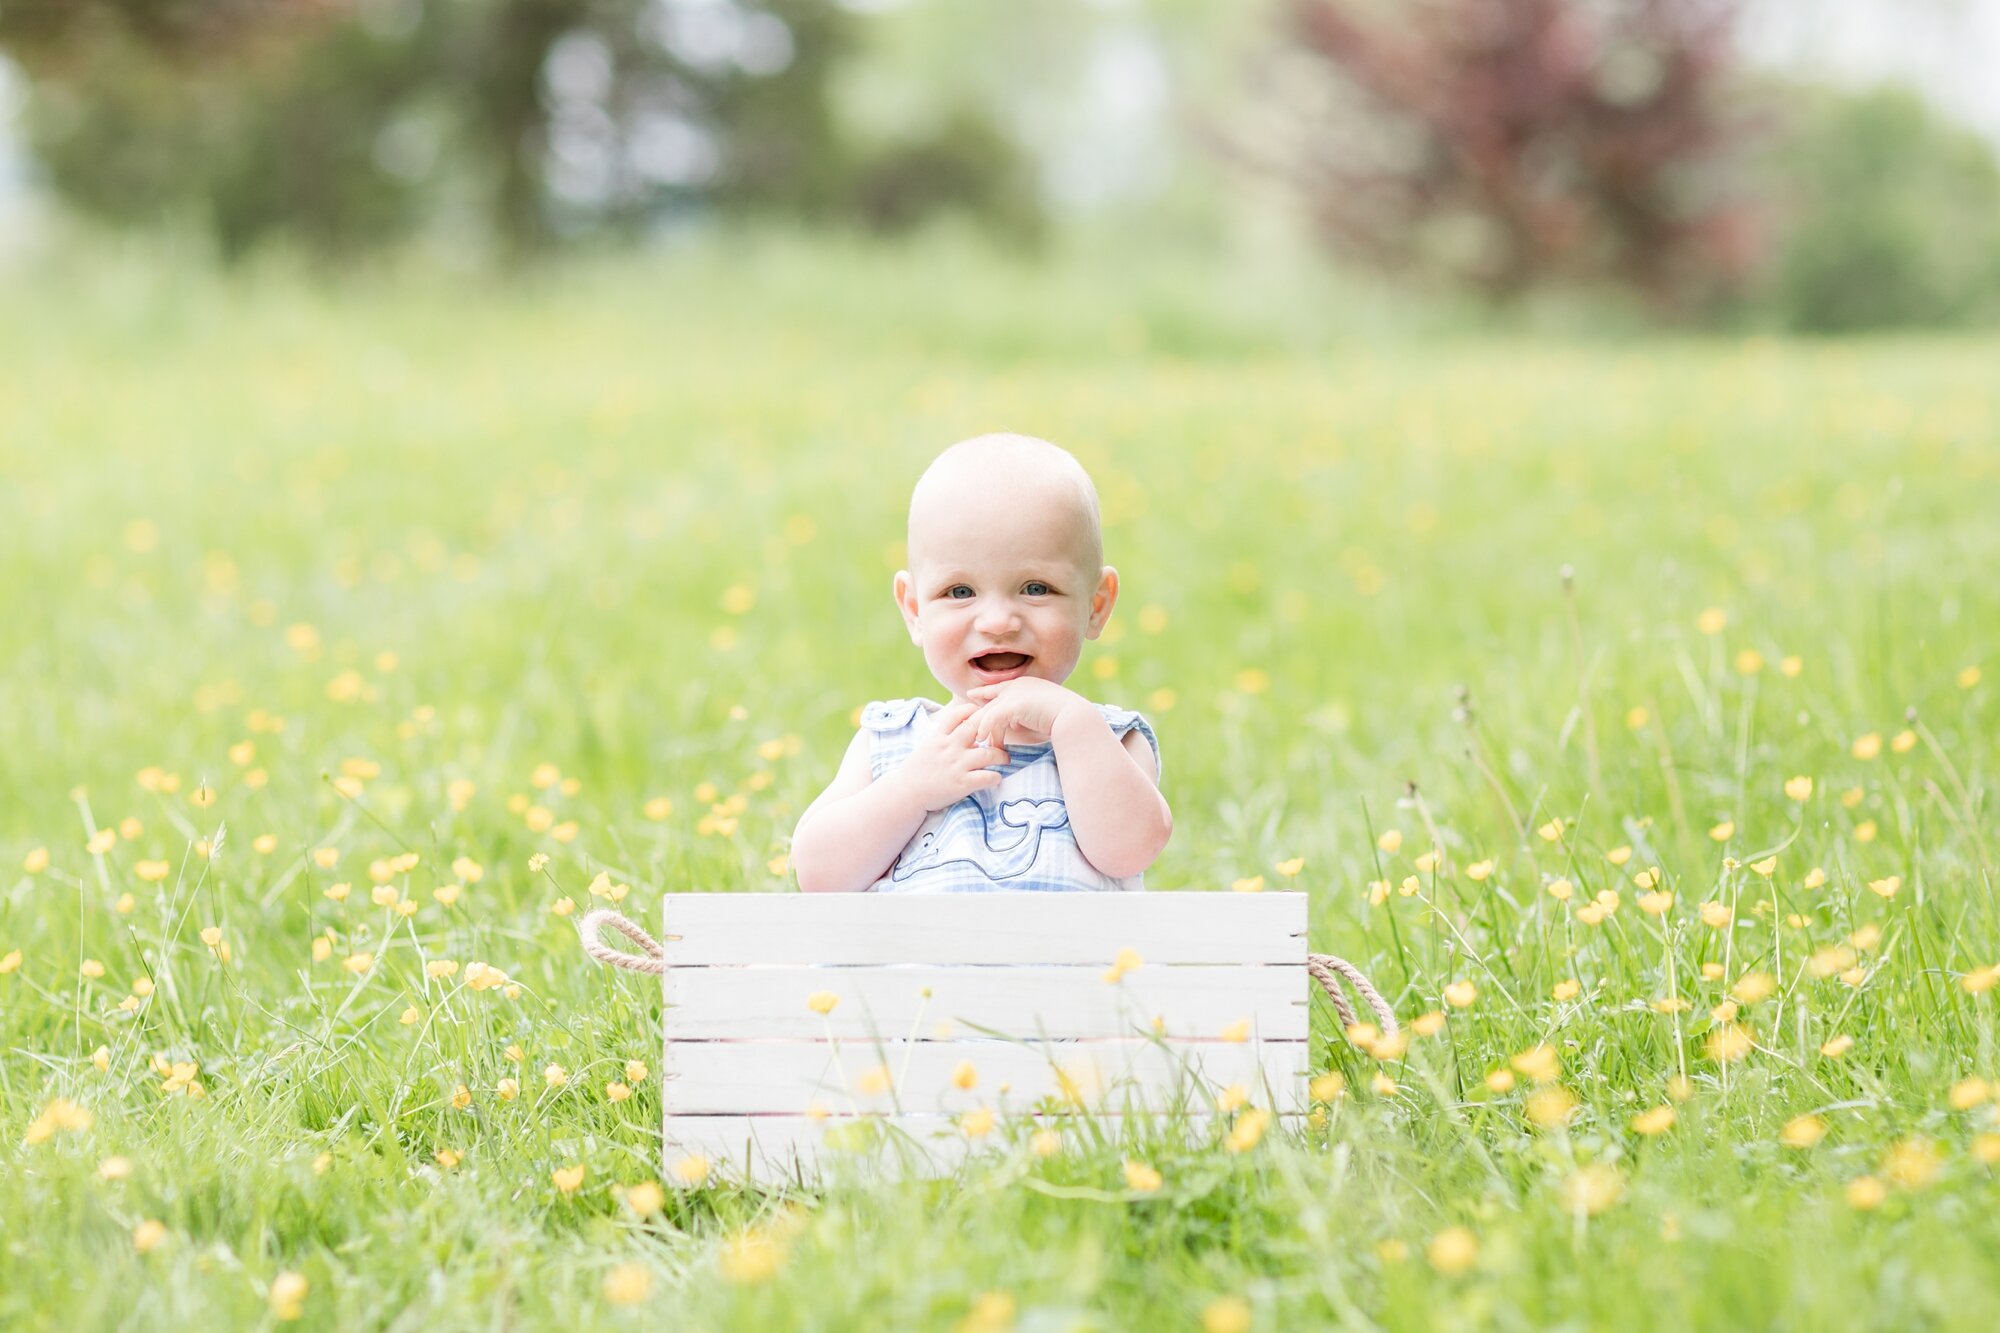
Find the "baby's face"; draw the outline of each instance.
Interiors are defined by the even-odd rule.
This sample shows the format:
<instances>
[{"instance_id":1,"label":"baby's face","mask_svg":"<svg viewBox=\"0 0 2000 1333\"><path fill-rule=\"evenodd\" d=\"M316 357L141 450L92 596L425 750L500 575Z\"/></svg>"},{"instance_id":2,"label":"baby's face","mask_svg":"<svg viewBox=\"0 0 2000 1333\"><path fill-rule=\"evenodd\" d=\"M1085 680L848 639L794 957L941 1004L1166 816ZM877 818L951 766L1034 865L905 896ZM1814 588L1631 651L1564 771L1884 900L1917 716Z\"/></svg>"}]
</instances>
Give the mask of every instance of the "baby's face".
<instances>
[{"instance_id":1,"label":"baby's face","mask_svg":"<svg viewBox=\"0 0 2000 1333\"><path fill-rule=\"evenodd\" d=\"M967 512L913 514L909 570L897 574L894 592L913 640L922 648L931 673L959 699L969 689L1027 676L1063 682L1077 666L1085 640L1097 638L1115 603L1118 576L1109 567L1092 568L1087 535L1068 506L1048 503L1019 504L999 495L982 500L968 495L958 504L937 507Z\"/></svg>"}]
</instances>

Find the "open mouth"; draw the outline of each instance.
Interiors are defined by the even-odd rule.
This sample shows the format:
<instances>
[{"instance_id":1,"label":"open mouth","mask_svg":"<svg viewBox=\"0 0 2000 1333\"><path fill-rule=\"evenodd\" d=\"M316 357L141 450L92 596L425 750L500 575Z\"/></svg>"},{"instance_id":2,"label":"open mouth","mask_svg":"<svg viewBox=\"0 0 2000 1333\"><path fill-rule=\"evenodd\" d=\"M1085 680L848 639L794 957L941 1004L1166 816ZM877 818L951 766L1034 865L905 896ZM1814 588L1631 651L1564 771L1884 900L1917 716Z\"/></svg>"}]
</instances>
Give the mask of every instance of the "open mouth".
<instances>
[{"instance_id":1,"label":"open mouth","mask_svg":"<svg viewBox=\"0 0 2000 1333\"><path fill-rule=\"evenodd\" d=\"M997 678L1018 674L1033 660L1031 656L1015 652L990 652L971 659L971 666L984 677Z\"/></svg>"}]
</instances>

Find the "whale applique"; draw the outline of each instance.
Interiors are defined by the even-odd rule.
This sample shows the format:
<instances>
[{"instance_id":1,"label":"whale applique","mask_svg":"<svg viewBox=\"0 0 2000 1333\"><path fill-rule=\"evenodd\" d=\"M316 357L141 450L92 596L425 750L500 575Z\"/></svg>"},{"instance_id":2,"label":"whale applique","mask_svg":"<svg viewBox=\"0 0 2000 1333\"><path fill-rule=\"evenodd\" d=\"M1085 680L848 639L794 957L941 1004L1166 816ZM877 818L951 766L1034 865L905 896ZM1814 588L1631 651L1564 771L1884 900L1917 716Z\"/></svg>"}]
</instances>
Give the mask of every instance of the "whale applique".
<instances>
[{"instance_id":1,"label":"whale applique","mask_svg":"<svg viewBox=\"0 0 2000 1333\"><path fill-rule=\"evenodd\" d=\"M1033 865L1040 851L1043 832L1068 827L1067 806L1059 799L1021 800L1002 803L996 812L1003 829L1018 830L1017 836L997 843L980 807L971 802L953 806L938 827L923 834L899 859L889 878L902 883L921 871L963 863L991 879L1004 880L1024 875ZM966 841L976 834L986 854L980 856Z\"/></svg>"}]
</instances>

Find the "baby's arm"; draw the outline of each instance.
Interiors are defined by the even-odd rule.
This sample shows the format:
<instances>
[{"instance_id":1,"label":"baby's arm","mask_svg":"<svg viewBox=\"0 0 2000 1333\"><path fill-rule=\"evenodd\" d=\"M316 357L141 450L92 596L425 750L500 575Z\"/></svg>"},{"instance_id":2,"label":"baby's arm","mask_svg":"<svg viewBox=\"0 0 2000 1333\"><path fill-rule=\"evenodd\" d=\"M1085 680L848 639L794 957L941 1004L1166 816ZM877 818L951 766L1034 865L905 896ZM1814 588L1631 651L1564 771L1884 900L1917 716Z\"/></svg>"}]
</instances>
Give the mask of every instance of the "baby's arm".
<instances>
[{"instance_id":1,"label":"baby's arm","mask_svg":"<svg viewBox=\"0 0 2000 1333\"><path fill-rule=\"evenodd\" d=\"M1142 873L1157 858L1172 833L1172 814L1157 786L1157 762L1149 744L1136 728L1119 741L1097 709L1087 703L1058 712L1051 734L1071 826L1079 849L1093 867L1116 880Z\"/></svg>"},{"instance_id":2,"label":"baby's arm","mask_svg":"<svg viewBox=\"0 0 2000 1333\"><path fill-rule=\"evenodd\" d=\"M930 733L920 738L906 761L878 781L872 778L868 732L857 732L831 785L806 809L794 831L790 856L803 892L862 891L881 878L932 811L945 808L974 791L997 785L1001 775L990 766L1007 761L1005 750L976 743L964 724L975 714L976 706L961 701L941 710Z\"/></svg>"}]
</instances>

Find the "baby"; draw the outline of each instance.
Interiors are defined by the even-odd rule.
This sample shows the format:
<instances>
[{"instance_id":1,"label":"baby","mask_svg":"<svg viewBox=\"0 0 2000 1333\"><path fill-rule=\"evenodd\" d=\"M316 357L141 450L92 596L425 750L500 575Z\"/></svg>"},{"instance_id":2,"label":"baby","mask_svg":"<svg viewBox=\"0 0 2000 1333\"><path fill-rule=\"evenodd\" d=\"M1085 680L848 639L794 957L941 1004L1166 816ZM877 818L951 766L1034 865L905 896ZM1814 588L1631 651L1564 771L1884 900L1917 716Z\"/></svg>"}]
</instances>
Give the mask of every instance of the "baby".
<instances>
[{"instance_id":1,"label":"baby","mask_svg":"<svg viewBox=\"0 0 2000 1333\"><path fill-rule=\"evenodd\" d=\"M1070 453L1043 440L990 434L953 445L934 461L914 489L908 518L908 569L895 574L893 590L905 624L951 702L909 699L870 703L833 781L802 814L793 837L791 860L804 891L1134 890L1171 835L1172 814L1158 790L1158 742L1138 713L1093 703L1064 687L1087 639L1097 639L1112 613L1119 587L1116 570L1103 564L1098 502L1089 476Z\"/></svg>"}]
</instances>

